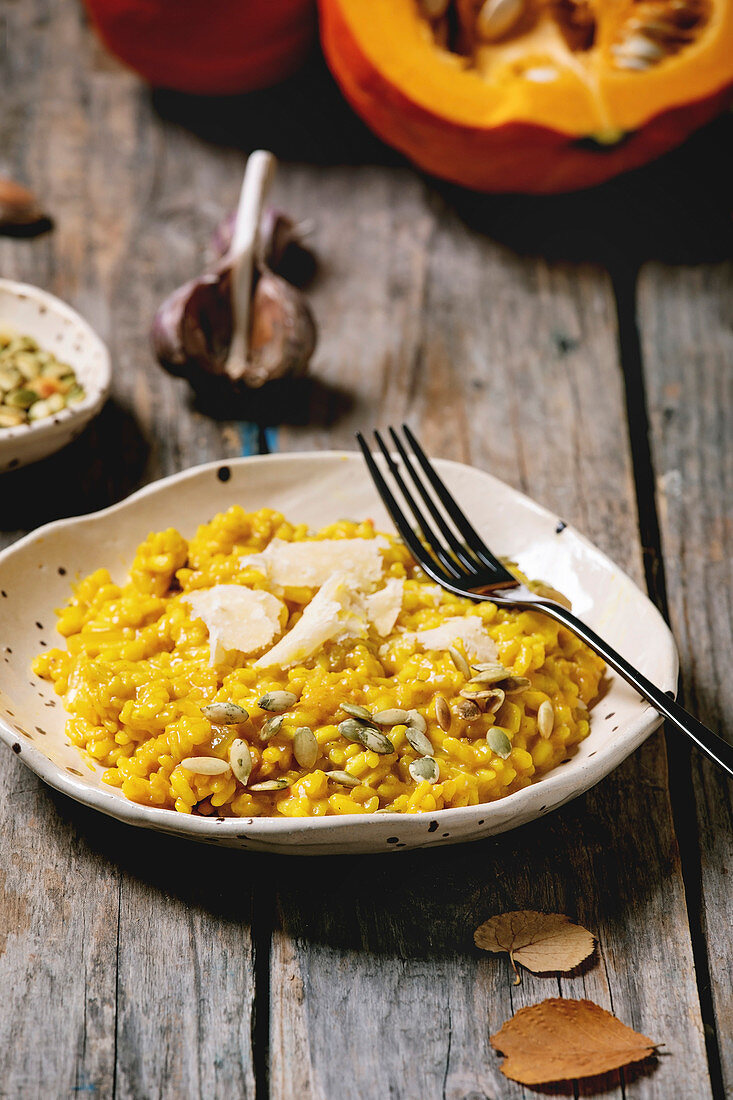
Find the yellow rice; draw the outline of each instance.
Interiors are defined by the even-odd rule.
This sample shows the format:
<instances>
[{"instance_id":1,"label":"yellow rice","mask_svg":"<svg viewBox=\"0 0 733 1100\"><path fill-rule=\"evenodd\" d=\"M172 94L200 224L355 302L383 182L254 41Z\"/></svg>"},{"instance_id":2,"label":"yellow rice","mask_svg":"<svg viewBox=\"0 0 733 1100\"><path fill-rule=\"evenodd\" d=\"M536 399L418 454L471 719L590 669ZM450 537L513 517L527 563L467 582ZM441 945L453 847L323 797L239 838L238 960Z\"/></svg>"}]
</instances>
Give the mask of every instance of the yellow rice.
<instances>
[{"instance_id":1,"label":"yellow rice","mask_svg":"<svg viewBox=\"0 0 733 1100\"><path fill-rule=\"evenodd\" d=\"M271 539L375 538L372 522L338 521L315 535L269 508L248 514L236 505L201 527L189 542L173 529L150 534L137 550L127 583L119 586L102 567L78 583L67 606L59 611L58 628L67 645L38 655L33 671L50 681L66 704L68 737L94 762L105 765L104 780L135 803L207 815L249 817L261 815L310 816L372 813L380 809L411 813L490 802L522 789L563 760L589 732L588 707L596 695L604 664L569 631L539 613L499 609L491 602L475 603L444 592L438 603L434 584L417 568L402 542L389 536L384 575L405 578L403 607L387 643L371 631L367 640L327 644L315 658L287 670L253 668L255 658L231 655L232 663L210 667L208 630L181 598L183 593L226 583L268 589L264 574L239 564L244 555L261 551ZM456 714L467 681L447 652L422 652L413 638L399 635L438 626L444 618L477 615L498 648L500 661L515 674L529 678L531 686L506 698L498 712L467 721ZM412 780L408 767L417 757L400 725L387 731L396 752L381 756L343 737L336 727L346 716L339 708L342 701L363 705L374 713L390 708L421 711L440 771L437 783ZM275 792L250 792L231 773L203 776L181 767L181 760L200 755L227 759L234 737L247 739L254 763L250 783L285 778L290 786ZM264 745L256 734L268 715L256 705L265 692L284 689L299 697L276 736ZM249 711L249 721L239 726L212 726L200 709L213 701L235 702ZM308 773L293 760L293 735L299 726L309 726L316 735L320 755ZM316 590L290 587L283 595L291 628ZM506 760L491 751L486 736L491 727L502 729L512 744ZM555 713L550 737L538 734L537 711L548 699ZM436 721L435 698L440 693L448 702L452 716L448 732ZM345 771L362 782L350 788L326 777L329 770ZM453 646L465 655L461 640Z\"/></svg>"}]
</instances>

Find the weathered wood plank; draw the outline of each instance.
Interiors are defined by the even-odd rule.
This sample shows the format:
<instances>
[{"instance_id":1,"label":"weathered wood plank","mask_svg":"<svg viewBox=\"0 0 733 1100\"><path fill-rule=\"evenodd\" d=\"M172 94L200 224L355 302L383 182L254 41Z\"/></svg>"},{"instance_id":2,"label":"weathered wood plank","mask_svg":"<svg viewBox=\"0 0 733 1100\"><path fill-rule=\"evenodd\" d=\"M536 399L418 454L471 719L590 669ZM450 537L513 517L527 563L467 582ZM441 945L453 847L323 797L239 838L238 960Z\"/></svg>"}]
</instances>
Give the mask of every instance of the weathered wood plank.
<instances>
[{"instance_id":1,"label":"weathered wood plank","mask_svg":"<svg viewBox=\"0 0 733 1100\"><path fill-rule=\"evenodd\" d=\"M608 1079L603 1094L638 1098L710 1094L677 846L671 822L663 745L658 735L598 788L550 818L512 834L466 848L401 855L395 862L360 859L292 869L280 890L280 922L273 940L271 1081L275 1098L383 1095L410 1097L520 1096L524 1091L503 1079L487 1038L517 1007L557 993L557 980L527 977L515 990L504 962L479 956L470 943L474 926L493 913L525 907L564 911L600 933L600 962L558 986L567 996L589 996L675 1052L651 1073ZM433 453L474 462L533 495L588 533L638 580L642 572L621 377L617 364L614 305L608 279L597 269L518 258L470 231L417 179L400 170L348 169L329 172L324 191L322 171L301 167L297 201L318 221L335 287L325 277L313 293L324 335L314 369L320 383L348 390L352 404L325 434L319 426L280 429L281 447L351 445L355 428L409 419Z\"/></svg>"},{"instance_id":2,"label":"weathered wood plank","mask_svg":"<svg viewBox=\"0 0 733 1100\"><path fill-rule=\"evenodd\" d=\"M692 711L730 740L733 736L733 691L728 665L733 643L733 618L730 601L733 585L733 353L730 310L731 264L702 265L694 269L672 269L651 263L641 271L640 312L650 421L670 615L680 649L684 698ZM730 890L733 819L730 782L698 755L675 745L679 820L691 834L691 843L683 848L691 909L707 950L707 975L715 1014L725 1096L733 1093L733 952L730 934ZM694 845L693 789L699 829L699 852Z\"/></svg>"},{"instance_id":3,"label":"weathered wood plank","mask_svg":"<svg viewBox=\"0 0 733 1100\"><path fill-rule=\"evenodd\" d=\"M233 856L124 828L51 795L6 751L0 776L0 870L5 880L0 903L0 1096L68 1096L87 1090L103 1097L253 1097L254 946L251 931L252 886ZM195 271L212 227L238 191L241 154L202 152L199 141L156 119L147 91L104 57L84 25L80 6L37 3L4 6L9 60L0 129L6 169L33 184L56 221L54 233L34 241L0 241L2 273L43 285L75 305L110 343L114 367L113 398L95 425L61 455L3 478L3 545L40 522L105 506L148 480L206 459L241 453L239 424L212 421L193 408L186 386L165 376L151 360L147 332L156 302Z\"/></svg>"}]
</instances>

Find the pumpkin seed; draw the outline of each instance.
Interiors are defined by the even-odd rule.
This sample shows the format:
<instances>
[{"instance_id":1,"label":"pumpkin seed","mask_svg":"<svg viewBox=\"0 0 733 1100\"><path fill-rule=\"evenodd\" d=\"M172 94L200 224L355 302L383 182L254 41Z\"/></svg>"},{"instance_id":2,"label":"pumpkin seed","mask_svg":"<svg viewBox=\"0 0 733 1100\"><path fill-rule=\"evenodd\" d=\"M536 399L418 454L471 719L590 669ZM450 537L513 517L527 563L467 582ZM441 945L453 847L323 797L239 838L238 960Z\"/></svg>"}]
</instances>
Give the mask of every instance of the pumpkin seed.
<instances>
[{"instance_id":1,"label":"pumpkin seed","mask_svg":"<svg viewBox=\"0 0 733 1100\"><path fill-rule=\"evenodd\" d=\"M480 707L472 700L467 699L457 705L457 712L460 717L467 721L472 721L479 717L481 713Z\"/></svg>"},{"instance_id":2,"label":"pumpkin seed","mask_svg":"<svg viewBox=\"0 0 733 1100\"><path fill-rule=\"evenodd\" d=\"M249 785L248 790L255 792L283 790L291 785L291 781L284 779L277 779L273 780L268 780L255 784Z\"/></svg>"},{"instance_id":3,"label":"pumpkin seed","mask_svg":"<svg viewBox=\"0 0 733 1100\"><path fill-rule=\"evenodd\" d=\"M450 4L450 0L420 0L421 7L424 14L428 19L434 20L442 18L445 14Z\"/></svg>"},{"instance_id":4,"label":"pumpkin seed","mask_svg":"<svg viewBox=\"0 0 733 1100\"><path fill-rule=\"evenodd\" d=\"M223 725L232 725L244 722L248 719L249 715L247 711L242 707L231 702L217 702L207 705L201 708L201 714L214 724Z\"/></svg>"},{"instance_id":5,"label":"pumpkin seed","mask_svg":"<svg viewBox=\"0 0 733 1100\"><path fill-rule=\"evenodd\" d=\"M467 678L470 678L471 672L469 663L456 647L450 646L448 648L448 652L457 670Z\"/></svg>"},{"instance_id":6,"label":"pumpkin seed","mask_svg":"<svg viewBox=\"0 0 733 1100\"><path fill-rule=\"evenodd\" d=\"M307 769L311 769L314 765L318 757L319 752L319 748L317 740L312 730L307 726L301 726L296 729L293 740L293 751L295 759L300 766Z\"/></svg>"},{"instance_id":7,"label":"pumpkin seed","mask_svg":"<svg viewBox=\"0 0 733 1100\"><path fill-rule=\"evenodd\" d=\"M486 0L480 9L476 17L476 31L480 39L484 41L493 41L501 37L510 31L518 21L524 12L524 0Z\"/></svg>"},{"instance_id":8,"label":"pumpkin seed","mask_svg":"<svg viewBox=\"0 0 733 1100\"><path fill-rule=\"evenodd\" d=\"M666 51L657 43L648 38L643 34L633 34L622 42L611 47L612 53L616 56L628 56L649 62L654 62L663 57Z\"/></svg>"},{"instance_id":9,"label":"pumpkin seed","mask_svg":"<svg viewBox=\"0 0 733 1100\"><path fill-rule=\"evenodd\" d=\"M490 668L485 668L478 672L469 680L469 684L482 684L489 685L502 682L506 677L512 675L509 670L500 665L497 665Z\"/></svg>"},{"instance_id":10,"label":"pumpkin seed","mask_svg":"<svg viewBox=\"0 0 733 1100\"><path fill-rule=\"evenodd\" d=\"M266 720L262 726L259 733L260 741L267 742L278 733L282 726L284 719L284 715L276 715Z\"/></svg>"},{"instance_id":11,"label":"pumpkin seed","mask_svg":"<svg viewBox=\"0 0 733 1100\"><path fill-rule=\"evenodd\" d=\"M203 756L199 757L187 758L181 761L181 767L190 772L195 774L212 775L222 774L229 770L229 765L226 761L216 757L209 757Z\"/></svg>"},{"instance_id":12,"label":"pumpkin seed","mask_svg":"<svg viewBox=\"0 0 733 1100\"><path fill-rule=\"evenodd\" d=\"M353 718L349 718L340 723L337 728L342 735L348 740L352 742L361 741L361 736L362 732L365 728L364 724Z\"/></svg>"},{"instance_id":13,"label":"pumpkin seed","mask_svg":"<svg viewBox=\"0 0 733 1100\"><path fill-rule=\"evenodd\" d=\"M487 742L492 751L498 756L503 759L508 758L511 752L512 745L507 735L501 729L493 728L487 733Z\"/></svg>"},{"instance_id":14,"label":"pumpkin seed","mask_svg":"<svg viewBox=\"0 0 733 1100\"><path fill-rule=\"evenodd\" d=\"M389 739L380 731L375 730L369 727L362 726L360 735L357 739L367 750L372 751L380 755L388 755L394 753L394 747Z\"/></svg>"},{"instance_id":15,"label":"pumpkin seed","mask_svg":"<svg viewBox=\"0 0 733 1100\"><path fill-rule=\"evenodd\" d=\"M451 714L450 709L446 700L442 695L436 695L435 700L435 708L436 718L441 728L446 732L450 731L451 721Z\"/></svg>"},{"instance_id":16,"label":"pumpkin seed","mask_svg":"<svg viewBox=\"0 0 733 1100\"><path fill-rule=\"evenodd\" d=\"M283 690L278 690L266 694L258 700L258 706L262 709L270 712L281 713L287 710L297 702L297 696L291 692Z\"/></svg>"},{"instance_id":17,"label":"pumpkin seed","mask_svg":"<svg viewBox=\"0 0 733 1100\"><path fill-rule=\"evenodd\" d=\"M438 780L440 775L439 768L436 760L430 756L426 756L412 762L409 766L409 773L416 782L426 781L432 784Z\"/></svg>"},{"instance_id":18,"label":"pumpkin seed","mask_svg":"<svg viewBox=\"0 0 733 1100\"><path fill-rule=\"evenodd\" d=\"M28 413L29 420L34 421L54 414L61 411L65 406L65 401L63 396L57 392L45 399L35 401L31 406Z\"/></svg>"},{"instance_id":19,"label":"pumpkin seed","mask_svg":"<svg viewBox=\"0 0 733 1100\"><path fill-rule=\"evenodd\" d=\"M28 409L39 400L39 395L32 390L22 388L14 390L6 395L4 403L9 406L24 409Z\"/></svg>"},{"instance_id":20,"label":"pumpkin seed","mask_svg":"<svg viewBox=\"0 0 733 1100\"><path fill-rule=\"evenodd\" d=\"M555 718L554 708L549 700L545 700L538 709L537 718L538 731L541 737L545 739L549 738L553 730Z\"/></svg>"},{"instance_id":21,"label":"pumpkin seed","mask_svg":"<svg viewBox=\"0 0 733 1100\"><path fill-rule=\"evenodd\" d=\"M367 724L374 725L374 720L370 712L364 707L356 704L348 703L341 703L340 707L345 713Z\"/></svg>"},{"instance_id":22,"label":"pumpkin seed","mask_svg":"<svg viewBox=\"0 0 733 1100\"><path fill-rule=\"evenodd\" d=\"M434 749L432 744L428 737L420 730L408 725L406 728L406 739L413 749L422 756L432 756Z\"/></svg>"},{"instance_id":23,"label":"pumpkin seed","mask_svg":"<svg viewBox=\"0 0 733 1100\"><path fill-rule=\"evenodd\" d=\"M474 702L480 704L486 699L492 697L493 689L476 685L473 689L469 688L462 689L459 693L461 697Z\"/></svg>"},{"instance_id":24,"label":"pumpkin seed","mask_svg":"<svg viewBox=\"0 0 733 1100\"><path fill-rule=\"evenodd\" d=\"M407 724L409 720L409 712L401 709L388 709L378 713L373 716L373 721L379 725L390 727L401 724Z\"/></svg>"},{"instance_id":25,"label":"pumpkin seed","mask_svg":"<svg viewBox=\"0 0 733 1100\"><path fill-rule=\"evenodd\" d=\"M422 733L426 733L427 729L427 723L423 715L418 711L413 709L408 711L408 719L407 723L408 727L415 729Z\"/></svg>"},{"instance_id":26,"label":"pumpkin seed","mask_svg":"<svg viewBox=\"0 0 733 1100\"><path fill-rule=\"evenodd\" d=\"M251 753L247 742L237 737L232 743L229 754L229 759L231 768L234 775L241 783L246 785L251 773L253 764Z\"/></svg>"},{"instance_id":27,"label":"pumpkin seed","mask_svg":"<svg viewBox=\"0 0 733 1100\"><path fill-rule=\"evenodd\" d=\"M326 773L328 779L332 780L347 787L354 788L361 785L361 780L344 771L337 770Z\"/></svg>"},{"instance_id":28,"label":"pumpkin seed","mask_svg":"<svg viewBox=\"0 0 733 1100\"><path fill-rule=\"evenodd\" d=\"M485 711L490 714L495 714L504 703L506 695L505 691L501 688L496 687L491 689L484 704Z\"/></svg>"},{"instance_id":29,"label":"pumpkin seed","mask_svg":"<svg viewBox=\"0 0 733 1100\"><path fill-rule=\"evenodd\" d=\"M508 694L515 694L524 690L530 686L530 680L524 676L510 675L501 682L503 690Z\"/></svg>"}]
</instances>

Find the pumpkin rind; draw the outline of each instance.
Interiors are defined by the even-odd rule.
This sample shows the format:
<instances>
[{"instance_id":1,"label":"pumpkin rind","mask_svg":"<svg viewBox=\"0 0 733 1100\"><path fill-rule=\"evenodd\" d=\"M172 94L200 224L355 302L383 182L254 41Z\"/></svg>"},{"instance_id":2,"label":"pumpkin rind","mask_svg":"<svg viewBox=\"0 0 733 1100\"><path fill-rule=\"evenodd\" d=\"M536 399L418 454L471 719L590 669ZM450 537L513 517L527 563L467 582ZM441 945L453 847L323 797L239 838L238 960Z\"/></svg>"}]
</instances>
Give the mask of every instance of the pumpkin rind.
<instances>
[{"instance_id":1,"label":"pumpkin rind","mask_svg":"<svg viewBox=\"0 0 733 1100\"><path fill-rule=\"evenodd\" d=\"M270 86L295 72L309 51L314 37L316 21L314 0L84 0L93 24L109 51L155 86L191 93L213 95L238 93Z\"/></svg>"},{"instance_id":2,"label":"pumpkin rind","mask_svg":"<svg viewBox=\"0 0 733 1100\"><path fill-rule=\"evenodd\" d=\"M733 6L730 0L722 0L704 53L665 62L666 70L627 74L611 71L603 76L604 102L598 111L592 96L570 82L548 95L546 86L521 90L521 96L500 95L474 74L448 67L452 60L442 51L423 43L409 21L419 19L414 0L369 0L369 11L364 0L320 0L322 44L327 61L348 101L377 134L431 174L478 190L496 192L554 193L594 185L663 154L726 107L733 84L733 52L723 48L733 33ZM388 19L393 27L387 44L379 51ZM614 130L619 140L591 141L586 139L612 137ZM399 33L408 34L402 56Z\"/></svg>"}]
</instances>

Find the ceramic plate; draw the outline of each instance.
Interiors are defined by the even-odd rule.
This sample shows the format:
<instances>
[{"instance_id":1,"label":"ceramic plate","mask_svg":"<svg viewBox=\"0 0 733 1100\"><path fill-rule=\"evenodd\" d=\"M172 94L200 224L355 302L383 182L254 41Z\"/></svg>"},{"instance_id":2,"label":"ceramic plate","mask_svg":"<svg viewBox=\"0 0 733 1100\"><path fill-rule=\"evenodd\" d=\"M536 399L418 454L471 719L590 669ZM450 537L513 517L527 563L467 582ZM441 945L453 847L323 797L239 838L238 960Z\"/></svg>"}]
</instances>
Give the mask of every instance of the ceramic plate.
<instances>
[{"instance_id":1,"label":"ceramic plate","mask_svg":"<svg viewBox=\"0 0 733 1100\"><path fill-rule=\"evenodd\" d=\"M34 462L55 452L76 438L101 407L109 391L111 374L109 353L104 343L76 312L56 297L36 287L0 278L0 326L34 338L43 350L47 350L72 366L86 393L85 398L53 415L30 424L9 428L0 428L0 472Z\"/></svg>"},{"instance_id":2,"label":"ceramic plate","mask_svg":"<svg viewBox=\"0 0 733 1100\"><path fill-rule=\"evenodd\" d=\"M207 842L289 854L381 852L478 839L519 826L553 810L590 788L620 763L661 723L658 714L619 678L611 674L602 701L592 709L591 733L571 758L531 786L494 803L439 811L433 814L290 818L219 819L181 815L174 811L135 805L101 781L102 768L91 770L64 735L64 709L48 684L33 677L29 665L40 648L57 644L54 609L66 601L71 581L105 565L116 580L123 580L136 548L151 530L173 526L189 537L198 525L235 503L250 511L267 505L315 528L342 518L373 517L378 528L393 530L360 457L343 451L251 457L195 468L148 486L123 502L91 516L57 522L41 528L0 554L0 600L3 628L0 667L0 735L24 763L55 788L77 800L128 823ZM677 655L668 627L646 596L592 544L545 509L481 471L441 459L436 466L479 530L491 531L491 549L516 561L529 575L547 580L569 595L578 614L664 690L676 689Z\"/></svg>"}]
</instances>

